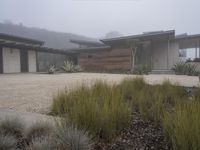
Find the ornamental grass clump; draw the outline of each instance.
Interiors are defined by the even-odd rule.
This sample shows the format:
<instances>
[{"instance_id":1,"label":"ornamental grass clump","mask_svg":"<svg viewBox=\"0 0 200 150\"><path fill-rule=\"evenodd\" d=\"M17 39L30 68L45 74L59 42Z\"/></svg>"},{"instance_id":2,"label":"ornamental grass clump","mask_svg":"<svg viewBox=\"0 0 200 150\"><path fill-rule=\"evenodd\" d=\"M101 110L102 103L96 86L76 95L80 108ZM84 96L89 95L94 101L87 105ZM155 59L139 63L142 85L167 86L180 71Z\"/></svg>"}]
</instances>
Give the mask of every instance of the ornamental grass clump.
<instances>
[{"instance_id":1,"label":"ornamental grass clump","mask_svg":"<svg viewBox=\"0 0 200 150\"><path fill-rule=\"evenodd\" d=\"M137 78L139 77L135 78L132 78L123 80L120 85L118 85L119 88L122 94L124 99L130 104L132 105L133 109L140 112L141 116L145 119L149 119L154 120L160 122L161 117L162 118L165 111L171 111L174 107L178 101L182 100L187 98L187 95L185 89L177 85L172 85L169 81L165 81L162 85L150 85L145 82L143 78Z\"/></svg>"},{"instance_id":2,"label":"ornamental grass clump","mask_svg":"<svg viewBox=\"0 0 200 150\"><path fill-rule=\"evenodd\" d=\"M4 120L0 122L0 129L1 133L5 134L6 135L11 135L17 138L22 138L23 136L23 131L25 127L25 125L23 121L21 119L17 118L8 118L4 119Z\"/></svg>"},{"instance_id":3,"label":"ornamental grass clump","mask_svg":"<svg viewBox=\"0 0 200 150\"><path fill-rule=\"evenodd\" d=\"M0 134L0 150L16 150L17 148L17 139L14 137L10 135L5 135L1 133Z\"/></svg>"},{"instance_id":4,"label":"ornamental grass clump","mask_svg":"<svg viewBox=\"0 0 200 150\"><path fill-rule=\"evenodd\" d=\"M130 121L130 116L131 112L130 107L124 100L122 95L118 89L115 85L111 86L102 81L98 81L90 87L88 87L83 85L77 89L73 91L62 91L54 98L52 106L52 112L61 116L66 115L67 119L74 124L79 128L86 129L94 135L97 135L98 138L110 139L119 131L128 125L129 119Z\"/></svg>"},{"instance_id":5,"label":"ornamental grass clump","mask_svg":"<svg viewBox=\"0 0 200 150\"><path fill-rule=\"evenodd\" d=\"M34 141L32 140L42 138L44 137L48 137L52 132L53 128L49 123L45 122L36 122L30 126L26 131L25 136L26 136L26 140L29 142Z\"/></svg>"},{"instance_id":6,"label":"ornamental grass clump","mask_svg":"<svg viewBox=\"0 0 200 150\"><path fill-rule=\"evenodd\" d=\"M174 113L166 113L163 118L163 126L167 136L172 146L172 149L177 150L199 150L200 148L200 101L189 101L186 103L182 103L178 104L175 108Z\"/></svg>"},{"instance_id":7,"label":"ornamental grass clump","mask_svg":"<svg viewBox=\"0 0 200 150\"><path fill-rule=\"evenodd\" d=\"M51 138L49 137L44 137L40 138L36 138L32 140L26 148L26 150L55 150L55 148L52 146L52 142L53 142ZM56 149L56 150L60 150L58 149Z\"/></svg>"},{"instance_id":8,"label":"ornamental grass clump","mask_svg":"<svg viewBox=\"0 0 200 150\"><path fill-rule=\"evenodd\" d=\"M92 150L94 145L93 141L88 132L82 129L82 130L72 125L66 124L65 123L63 124L63 123L56 126L52 139L52 147L59 150L64 150L62 149L71 150Z\"/></svg>"}]
</instances>

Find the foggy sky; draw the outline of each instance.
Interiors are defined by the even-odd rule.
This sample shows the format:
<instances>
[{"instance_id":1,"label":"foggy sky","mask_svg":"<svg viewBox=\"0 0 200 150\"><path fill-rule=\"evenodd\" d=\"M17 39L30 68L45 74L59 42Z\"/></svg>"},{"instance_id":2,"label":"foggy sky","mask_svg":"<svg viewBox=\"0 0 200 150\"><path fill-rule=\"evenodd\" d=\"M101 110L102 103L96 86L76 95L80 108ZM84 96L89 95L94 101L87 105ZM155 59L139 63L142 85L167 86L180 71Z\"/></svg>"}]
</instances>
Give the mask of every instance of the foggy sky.
<instances>
[{"instance_id":1,"label":"foggy sky","mask_svg":"<svg viewBox=\"0 0 200 150\"><path fill-rule=\"evenodd\" d=\"M125 35L137 34L146 31L165 30L176 29L176 34L186 32L193 34L200 33L200 0L0 0L0 22L6 20L10 20L14 23L23 23L23 25L31 27L38 27L56 31L66 32L79 34L91 37L101 37L110 31L117 31Z\"/></svg>"}]
</instances>

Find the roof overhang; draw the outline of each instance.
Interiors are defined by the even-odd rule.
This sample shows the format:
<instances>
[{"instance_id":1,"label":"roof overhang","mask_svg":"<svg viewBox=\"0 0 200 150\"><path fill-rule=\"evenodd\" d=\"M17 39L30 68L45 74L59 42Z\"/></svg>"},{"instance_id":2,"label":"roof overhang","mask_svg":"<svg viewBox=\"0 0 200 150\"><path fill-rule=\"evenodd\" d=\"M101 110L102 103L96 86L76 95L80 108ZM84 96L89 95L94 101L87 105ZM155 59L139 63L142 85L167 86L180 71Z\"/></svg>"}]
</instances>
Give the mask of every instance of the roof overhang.
<instances>
[{"instance_id":1,"label":"roof overhang","mask_svg":"<svg viewBox=\"0 0 200 150\"><path fill-rule=\"evenodd\" d=\"M94 47L82 48L74 49L70 49L70 51L78 53L87 53L90 52L88 53L94 52L98 52L107 51L111 50L111 46L100 46L98 47Z\"/></svg>"},{"instance_id":2,"label":"roof overhang","mask_svg":"<svg viewBox=\"0 0 200 150\"><path fill-rule=\"evenodd\" d=\"M21 42L31 44L41 45L40 46L44 44L44 42L42 41L37 40L23 37L19 37L19 36L12 35L1 33L0 34L0 39L5 40L13 41L17 42Z\"/></svg>"},{"instance_id":3,"label":"roof overhang","mask_svg":"<svg viewBox=\"0 0 200 150\"><path fill-rule=\"evenodd\" d=\"M118 43L125 44L132 42L136 42L149 41L157 41L169 39L174 39L175 35L175 31L174 30L170 30L168 31L152 32L136 35L130 36L126 36L114 38L107 39L103 39L99 40L106 44L111 45Z\"/></svg>"},{"instance_id":4,"label":"roof overhang","mask_svg":"<svg viewBox=\"0 0 200 150\"><path fill-rule=\"evenodd\" d=\"M180 49L184 49L195 48L200 47L200 34L195 34L197 35L187 35L180 37L176 37L175 40L179 41L179 47Z\"/></svg>"},{"instance_id":5,"label":"roof overhang","mask_svg":"<svg viewBox=\"0 0 200 150\"><path fill-rule=\"evenodd\" d=\"M100 41L95 41L83 40L79 40L71 39L70 42L81 45L92 46L104 46L104 44Z\"/></svg>"},{"instance_id":6,"label":"roof overhang","mask_svg":"<svg viewBox=\"0 0 200 150\"><path fill-rule=\"evenodd\" d=\"M22 43L18 44L20 43L10 42L0 41L0 47L16 48L17 49L31 50L40 52L44 52L56 54L71 55L76 53L69 51L68 51L61 49L47 48L49 47L38 46L26 44L20 44Z\"/></svg>"}]
</instances>

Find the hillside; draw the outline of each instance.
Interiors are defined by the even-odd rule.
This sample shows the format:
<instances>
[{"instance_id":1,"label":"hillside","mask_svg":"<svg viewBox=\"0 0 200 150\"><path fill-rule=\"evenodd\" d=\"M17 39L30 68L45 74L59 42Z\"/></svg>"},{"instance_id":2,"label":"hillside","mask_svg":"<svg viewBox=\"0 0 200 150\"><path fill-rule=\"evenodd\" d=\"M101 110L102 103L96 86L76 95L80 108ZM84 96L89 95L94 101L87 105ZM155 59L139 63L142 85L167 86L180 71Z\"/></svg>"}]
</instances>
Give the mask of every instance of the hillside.
<instances>
[{"instance_id":1,"label":"hillside","mask_svg":"<svg viewBox=\"0 0 200 150\"><path fill-rule=\"evenodd\" d=\"M4 33L13 35L25 37L40 40L45 42L45 46L53 48L66 49L75 48L79 47L75 44L69 42L70 39L83 40L96 40L94 39L83 36L70 33L59 32L51 31L44 29L36 28L32 28L21 25L4 23L0 23L0 33Z\"/></svg>"}]
</instances>

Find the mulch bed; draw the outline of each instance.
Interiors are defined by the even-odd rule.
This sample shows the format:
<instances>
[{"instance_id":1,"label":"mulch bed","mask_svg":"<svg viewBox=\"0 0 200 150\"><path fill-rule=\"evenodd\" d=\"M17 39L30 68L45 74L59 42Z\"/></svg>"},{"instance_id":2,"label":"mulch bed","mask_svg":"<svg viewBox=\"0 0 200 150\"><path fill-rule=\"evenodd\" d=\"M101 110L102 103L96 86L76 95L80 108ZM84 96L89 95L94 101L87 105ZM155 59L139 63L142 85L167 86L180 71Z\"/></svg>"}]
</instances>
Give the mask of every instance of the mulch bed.
<instances>
[{"instance_id":1,"label":"mulch bed","mask_svg":"<svg viewBox=\"0 0 200 150\"><path fill-rule=\"evenodd\" d=\"M138 112L133 112L132 116L132 120L130 126L122 131L121 133L112 143L108 144L102 142L97 144L95 149L98 150L167 150L169 149L169 145L165 137L161 127L159 125L152 121L145 121L143 120Z\"/></svg>"}]
</instances>

